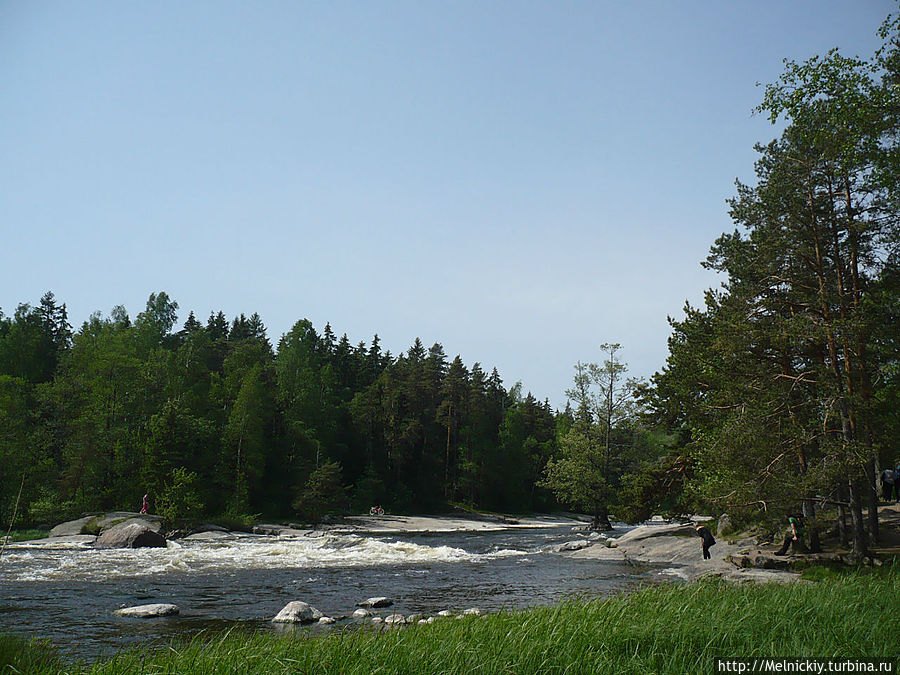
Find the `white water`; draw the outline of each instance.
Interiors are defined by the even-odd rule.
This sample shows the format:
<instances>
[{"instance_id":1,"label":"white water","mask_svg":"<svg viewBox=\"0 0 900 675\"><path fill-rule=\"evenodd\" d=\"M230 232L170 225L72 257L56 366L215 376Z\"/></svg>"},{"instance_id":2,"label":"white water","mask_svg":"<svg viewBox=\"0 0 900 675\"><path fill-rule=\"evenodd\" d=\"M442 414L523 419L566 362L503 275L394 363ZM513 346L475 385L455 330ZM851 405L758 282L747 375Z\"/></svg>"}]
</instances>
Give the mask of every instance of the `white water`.
<instances>
[{"instance_id":1,"label":"white water","mask_svg":"<svg viewBox=\"0 0 900 675\"><path fill-rule=\"evenodd\" d=\"M505 549L476 553L447 545L430 546L424 543L348 535L329 535L314 537L274 537L251 535L232 535L224 539L171 542L163 549L119 549L97 550L87 546L35 544L18 545L8 549L0 563L0 572L7 581L49 581L60 580L99 581L111 579L134 578L159 574L224 571L238 569L279 569L313 567L355 567L380 565L486 561L505 557L526 555L526 551Z\"/></svg>"}]
</instances>

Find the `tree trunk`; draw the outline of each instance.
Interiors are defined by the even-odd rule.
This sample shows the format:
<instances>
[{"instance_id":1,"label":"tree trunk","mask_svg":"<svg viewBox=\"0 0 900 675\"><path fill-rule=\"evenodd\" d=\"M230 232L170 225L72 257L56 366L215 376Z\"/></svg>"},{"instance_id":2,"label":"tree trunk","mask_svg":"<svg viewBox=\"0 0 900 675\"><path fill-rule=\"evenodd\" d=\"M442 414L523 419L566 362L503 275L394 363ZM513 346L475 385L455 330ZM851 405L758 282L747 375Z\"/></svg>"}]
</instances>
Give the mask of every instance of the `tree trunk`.
<instances>
[{"instance_id":1,"label":"tree trunk","mask_svg":"<svg viewBox=\"0 0 900 675\"><path fill-rule=\"evenodd\" d=\"M871 541L876 544L880 539L878 517L878 505L879 497L877 487L877 467L874 455L867 463L866 468L866 482L869 511L868 516L869 531L871 536Z\"/></svg>"},{"instance_id":2,"label":"tree trunk","mask_svg":"<svg viewBox=\"0 0 900 675\"><path fill-rule=\"evenodd\" d=\"M858 559L862 558L868 555L868 549L865 531L857 481L852 479L848 481L848 488L851 520L853 528L853 555Z\"/></svg>"},{"instance_id":3,"label":"tree trunk","mask_svg":"<svg viewBox=\"0 0 900 675\"><path fill-rule=\"evenodd\" d=\"M815 506L812 501L804 500L802 503L802 513L807 525L806 529L808 533L808 546L811 553L818 553L822 551L819 535L819 528L815 514Z\"/></svg>"},{"instance_id":4,"label":"tree trunk","mask_svg":"<svg viewBox=\"0 0 900 675\"><path fill-rule=\"evenodd\" d=\"M838 506L839 511L837 524L841 548L849 548L849 534L847 524L847 508L842 504ZM838 501L845 502L847 498L845 493L845 489L841 488L838 491Z\"/></svg>"}]
</instances>

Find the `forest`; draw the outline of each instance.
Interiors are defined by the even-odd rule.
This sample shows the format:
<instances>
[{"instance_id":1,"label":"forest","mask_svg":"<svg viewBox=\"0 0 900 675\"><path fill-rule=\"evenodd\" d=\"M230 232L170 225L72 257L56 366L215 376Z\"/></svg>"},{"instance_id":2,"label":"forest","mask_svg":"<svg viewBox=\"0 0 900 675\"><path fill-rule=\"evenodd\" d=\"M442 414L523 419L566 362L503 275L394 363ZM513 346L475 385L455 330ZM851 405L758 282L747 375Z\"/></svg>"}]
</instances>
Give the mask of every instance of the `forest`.
<instances>
[{"instance_id":1,"label":"forest","mask_svg":"<svg viewBox=\"0 0 900 675\"><path fill-rule=\"evenodd\" d=\"M775 520L799 511L814 525L825 508L837 514L842 538L859 554L878 538L877 506L882 469L900 461L900 154L900 48L897 18L889 18L881 28L883 46L871 58L846 57L836 50L801 62L787 61L779 81L766 86L757 114L767 116L779 131L774 141L758 145L753 180L739 183L727 207L735 229L713 241L705 266L718 272L723 283L673 319L667 361L649 381L630 380L616 344L601 344L598 363L576 363L566 409L557 411L516 384L506 387L497 371L449 358L440 343L427 347L418 339L401 355L382 351L377 335L359 345L302 319L273 346L260 317L211 312L204 324L191 312L179 328L177 303L164 292L151 293L145 309L132 319L123 307L92 316L75 332L52 292L0 319L0 523L46 524L91 510L136 508L145 491L172 521L216 514L239 518L253 515L314 520L379 504L396 511L444 509L451 505L506 512L570 508L594 515L596 526L606 526L610 515L633 521L655 514L727 513L737 521Z\"/></svg>"}]
</instances>

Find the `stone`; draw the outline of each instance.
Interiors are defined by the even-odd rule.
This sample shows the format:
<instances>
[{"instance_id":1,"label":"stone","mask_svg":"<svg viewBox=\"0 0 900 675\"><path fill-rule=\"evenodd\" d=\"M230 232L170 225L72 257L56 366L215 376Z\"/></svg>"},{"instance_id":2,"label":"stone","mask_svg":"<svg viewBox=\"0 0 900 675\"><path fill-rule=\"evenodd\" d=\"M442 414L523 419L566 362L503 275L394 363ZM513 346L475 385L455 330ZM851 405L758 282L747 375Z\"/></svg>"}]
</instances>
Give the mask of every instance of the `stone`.
<instances>
[{"instance_id":1,"label":"stone","mask_svg":"<svg viewBox=\"0 0 900 675\"><path fill-rule=\"evenodd\" d=\"M589 541L579 540L571 541L562 544L557 547L557 552L575 551L590 547L593 544Z\"/></svg>"},{"instance_id":2,"label":"stone","mask_svg":"<svg viewBox=\"0 0 900 675\"><path fill-rule=\"evenodd\" d=\"M278 536L285 528L284 526L275 524L257 524L252 527L252 534L271 535Z\"/></svg>"},{"instance_id":3,"label":"stone","mask_svg":"<svg viewBox=\"0 0 900 675\"><path fill-rule=\"evenodd\" d=\"M330 625L336 623L336 619L327 616L323 616L318 619L318 623L322 625Z\"/></svg>"},{"instance_id":4,"label":"stone","mask_svg":"<svg viewBox=\"0 0 900 675\"><path fill-rule=\"evenodd\" d=\"M160 534L143 524L135 522L124 522L109 529L98 536L94 544L95 548L103 549L112 548L127 548L158 547L163 548L167 546L165 538Z\"/></svg>"},{"instance_id":5,"label":"stone","mask_svg":"<svg viewBox=\"0 0 900 675\"><path fill-rule=\"evenodd\" d=\"M359 608L353 612L353 618L362 618L370 616L371 612L368 610L363 608Z\"/></svg>"},{"instance_id":6,"label":"stone","mask_svg":"<svg viewBox=\"0 0 900 675\"><path fill-rule=\"evenodd\" d=\"M117 610L115 614L122 616L127 616L143 618L151 618L178 615L180 611L176 604L156 603L130 607Z\"/></svg>"},{"instance_id":7,"label":"stone","mask_svg":"<svg viewBox=\"0 0 900 675\"><path fill-rule=\"evenodd\" d=\"M302 601L294 601L287 604L272 620L273 622L284 623L311 623L319 620L324 616L321 611Z\"/></svg>"},{"instance_id":8,"label":"stone","mask_svg":"<svg viewBox=\"0 0 900 675\"><path fill-rule=\"evenodd\" d=\"M453 616L453 612L449 610L442 610L438 612L438 616L443 617L449 617Z\"/></svg>"},{"instance_id":9,"label":"stone","mask_svg":"<svg viewBox=\"0 0 900 675\"><path fill-rule=\"evenodd\" d=\"M478 608L470 608L463 611L461 615L467 615L465 616L474 615L479 616L483 614L482 610Z\"/></svg>"},{"instance_id":10,"label":"stone","mask_svg":"<svg viewBox=\"0 0 900 675\"><path fill-rule=\"evenodd\" d=\"M381 608L393 605L393 601L385 597L373 597L356 604L358 607L373 608Z\"/></svg>"},{"instance_id":11,"label":"stone","mask_svg":"<svg viewBox=\"0 0 900 675\"><path fill-rule=\"evenodd\" d=\"M422 613L415 613L406 617L406 622L411 624L416 623L420 620L424 618Z\"/></svg>"},{"instance_id":12,"label":"stone","mask_svg":"<svg viewBox=\"0 0 900 675\"><path fill-rule=\"evenodd\" d=\"M401 614L393 614L384 618L384 624L402 624L406 623L406 617Z\"/></svg>"},{"instance_id":13,"label":"stone","mask_svg":"<svg viewBox=\"0 0 900 675\"><path fill-rule=\"evenodd\" d=\"M72 521L68 521L57 525L51 529L48 536L52 537L82 535L82 531L85 526L96 518L96 516L87 516Z\"/></svg>"},{"instance_id":14,"label":"stone","mask_svg":"<svg viewBox=\"0 0 900 675\"><path fill-rule=\"evenodd\" d=\"M730 518L726 512L720 516L718 520L716 534L719 536L725 536L734 533L735 529Z\"/></svg>"},{"instance_id":15,"label":"stone","mask_svg":"<svg viewBox=\"0 0 900 675\"><path fill-rule=\"evenodd\" d=\"M107 531L122 524L137 523L157 533L161 533L162 529L162 517L157 515L135 513L129 512L110 512L98 518L95 522L90 524L90 527L96 528L96 534L102 534Z\"/></svg>"},{"instance_id":16,"label":"stone","mask_svg":"<svg viewBox=\"0 0 900 675\"><path fill-rule=\"evenodd\" d=\"M426 617L428 618L423 618L419 619L417 623L421 625L422 624L431 624L435 622L435 617Z\"/></svg>"},{"instance_id":17,"label":"stone","mask_svg":"<svg viewBox=\"0 0 900 675\"><path fill-rule=\"evenodd\" d=\"M186 540L199 541L210 541L233 538L233 536L230 532L226 531L211 530L209 531L196 532L185 537Z\"/></svg>"},{"instance_id":18,"label":"stone","mask_svg":"<svg viewBox=\"0 0 900 675\"><path fill-rule=\"evenodd\" d=\"M379 624L383 623L383 619L381 617L377 616L373 616L370 621L374 624Z\"/></svg>"}]
</instances>

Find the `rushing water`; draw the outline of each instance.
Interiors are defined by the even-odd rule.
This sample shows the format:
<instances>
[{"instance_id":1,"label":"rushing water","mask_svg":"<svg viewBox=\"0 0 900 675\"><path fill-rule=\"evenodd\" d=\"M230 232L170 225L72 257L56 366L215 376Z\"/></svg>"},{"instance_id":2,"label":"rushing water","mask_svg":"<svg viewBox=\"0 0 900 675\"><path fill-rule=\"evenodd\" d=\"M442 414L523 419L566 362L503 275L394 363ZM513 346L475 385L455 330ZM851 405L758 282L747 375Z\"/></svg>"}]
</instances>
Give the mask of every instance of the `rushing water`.
<instances>
[{"instance_id":1,"label":"rushing water","mask_svg":"<svg viewBox=\"0 0 900 675\"><path fill-rule=\"evenodd\" d=\"M555 552L559 544L586 537L565 528L407 536L332 535L289 537L233 535L221 539L172 541L166 549L128 549L96 550L86 546L10 545L0 560L0 630L49 639L66 653L89 660L129 645L201 630L239 625L271 630L271 618L290 600L304 600L330 616L349 616L358 602L372 596L388 596L396 603L385 612L436 614L439 610L478 607L485 611L547 604L572 595L604 595L638 581L639 571L622 564L572 558ZM119 607L158 602L172 602L181 608L181 615L162 619L125 618L113 614Z\"/></svg>"}]
</instances>

